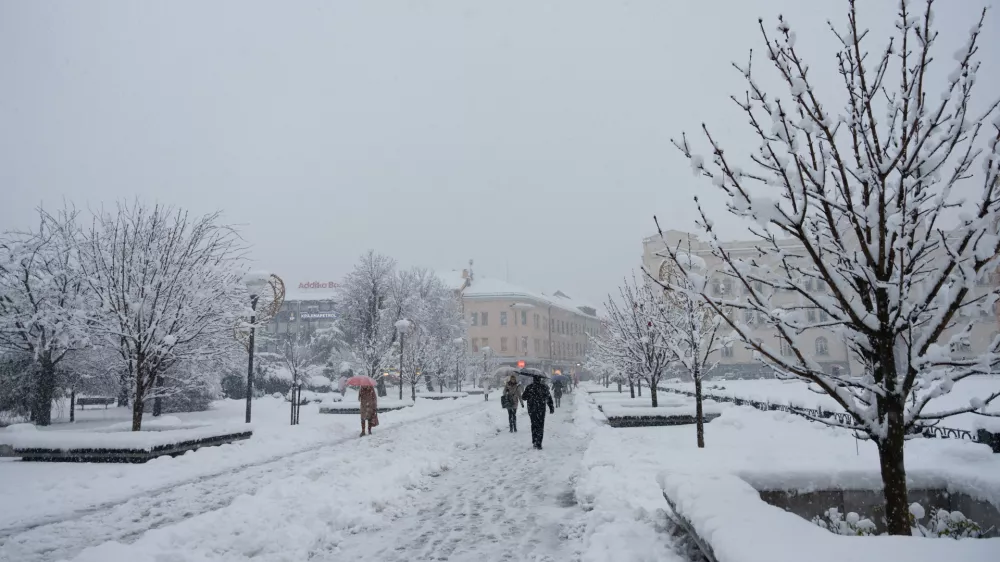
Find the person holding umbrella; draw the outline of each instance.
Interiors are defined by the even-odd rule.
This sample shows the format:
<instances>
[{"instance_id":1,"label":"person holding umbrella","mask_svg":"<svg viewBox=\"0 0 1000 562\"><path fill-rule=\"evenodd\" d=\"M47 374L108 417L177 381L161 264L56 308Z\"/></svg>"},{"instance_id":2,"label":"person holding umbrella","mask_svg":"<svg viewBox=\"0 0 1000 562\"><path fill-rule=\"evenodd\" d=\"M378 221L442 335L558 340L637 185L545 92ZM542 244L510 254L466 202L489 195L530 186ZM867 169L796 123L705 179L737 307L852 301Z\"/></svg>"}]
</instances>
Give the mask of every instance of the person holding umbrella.
<instances>
[{"instance_id":1,"label":"person holding umbrella","mask_svg":"<svg viewBox=\"0 0 1000 562\"><path fill-rule=\"evenodd\" d=\"M561 398L563 394L563 380L561 376L553 378L552 388L554 399L555 407L561 407Z\"/></svg>"},{"instance_id":2,"label":"person holding umbrella","mask_svg":"<svg viewBox=\"0 0 1000 562\"><path fill-rule=\"evenodd\" d=\"M355 376L347 380L347 386L355 386L359 387L358 397L361 420L361 437L366 436L366 421L367 423L367 435L371 435L371 428L379 425L377 413L378 408L377 403L377 394L375 390L376 382L368 376Z\"/></svg>"},{"instance_id":3,"label":"person holding umbrella","mask_svg":"<svg viewBox=\"0 0 1000 562\"><path fill-rule=\"evenodd\" d=\"M517 432L516 416L519 402L523 407L524 403L521 397L521 387L518 381L516 374L511 374L504 387L503 393L501 397L501 401L508 413L509 423L509 433Z\"/></svg>"},{"instance_id":4,"label":"person holding umbrella","mask_svg":"<svg viewBox=\"0 0 1000 562\"><path fill-rule=\"evenodd\" d=\"M526 403L531 424L532 443L535 449L542 449L542 442L544 430L545 412L547 406L550 413L554 414L554 406L552 396L548 388L542 381L543 375L538 371L534 369L522 372L522 374L531 376L533 382L526 387L521 398Z\"/></svg>"}]
</instances>

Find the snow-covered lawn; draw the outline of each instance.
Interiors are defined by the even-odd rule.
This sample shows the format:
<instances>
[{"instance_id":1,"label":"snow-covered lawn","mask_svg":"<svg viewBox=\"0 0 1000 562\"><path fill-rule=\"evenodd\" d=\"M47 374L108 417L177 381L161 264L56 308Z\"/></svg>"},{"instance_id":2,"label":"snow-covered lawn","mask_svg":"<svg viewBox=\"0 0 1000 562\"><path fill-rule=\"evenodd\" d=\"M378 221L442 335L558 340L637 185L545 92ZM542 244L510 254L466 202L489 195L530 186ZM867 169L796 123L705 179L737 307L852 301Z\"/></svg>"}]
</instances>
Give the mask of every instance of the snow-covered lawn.
<instances>
[{"instance_id":1,"label":"snow-covered lawn","mask_svg":"<svg viewBox=\"0 0 1000 562\"><path fill-rule=\"evenodd\" d=\"M880 486L877 451L872 443L853 440L849 432L821 425L784 412L762 412L751 408L722 405L722 416L705 426L706 449L697 450L694 426L614 429L599 424L601 416L592 402L580 401L577 419L590 424L594 437L585 455L575 494L582 505L591 507L585 535L589 561L626 562L652 560L651 553L671 548L663 532L667 509L658 476L677 483L686 478L687 494L698 494L703 505L726 511L713 514L708 508L696 516L710 538L728 541L723 562L769 560L774 551L765 544L750 540L741 526L741 509L760 517L760 511L774 515L769 524L779 525L790 516L807 527L804 533L810 537L811 523L764 504L758 495L726 497L722 490L733 488L720 481L717 490L710 486L692 489L716 476L734 475L766 490L770 486L791 486L796 489L844 487L869 490ZM961 440L915 439L906 444L908 474L914 484L954 487L1000 507L1000 455L992 454L987 446ZM983 549L1000 553L1000 539L983 539L992 541L950 551L954 560L981 560ZM898 560L940 562L940 558L922 557L920 546L908 548ZM797 541L801 529L783 528L770 540ZM823 549L810 548L808 559L818 562L850 559L825 557ZM917 539L941 541L927 552L960 543L946 539ZM911 539L874 537L871 544ZM756 502L753 506L739 503L749 498ZM743 544L731 542L742 536Z\"/></svg>"},{"instance_id":2,"label":"snow-covered lawn","mask_svg":"<svg viewBox=\"0 0 1000 562\"><path fill-rule=\"evenodd\" d=\"M262 398L253 402L254 436L249 440L227 445L206 448L174 458L166 457L138 465L102 464L26 463L11 459L0 459L0 538L37 525L73 517L84 511L164 490L205 477L326 447L333 455L343 444L357 439L361 424L356 416L326 416L318 414L318 405L302 406L300 426L289 426L289 404L282 399ZM472 399L422 402L411 408L379 415L381 423L376 433L437 414L457 410L480 402ZM228 400L216 402L211 411L170 415L185 421L227 423L242 420L245 401ZM109 415L103 419L84 422L89 429L109 425L117 419ZM59 428L73 427L66 423Z\"/></svg>"},{"instance_id":3,"label":"snow-covered lawn","mask_svg":"<svg viewBox=\"0 0 1000 562\"><path fill-rule=\"evenodd\" d=\"M821 407L829 411L839 412L843 410L829 396L811 391L807 385L801 382L772 379L722 381L711 379L704 382L703 392L707 394L756 400L815 409ZM944 411L958 407L968 406L971 399L986 397L1000 390L1000 375L970 377L954 385L952 392L931 401L924 410L925 413ZM943 420L940 425L960 429L974 429L978 420L984 417L973 414L963 414ZM660 387L676 388L693 392L693 383L663 382ZM994 403L988 411L1000 412L1000 403Z\"/></svg>"}]
</instances>

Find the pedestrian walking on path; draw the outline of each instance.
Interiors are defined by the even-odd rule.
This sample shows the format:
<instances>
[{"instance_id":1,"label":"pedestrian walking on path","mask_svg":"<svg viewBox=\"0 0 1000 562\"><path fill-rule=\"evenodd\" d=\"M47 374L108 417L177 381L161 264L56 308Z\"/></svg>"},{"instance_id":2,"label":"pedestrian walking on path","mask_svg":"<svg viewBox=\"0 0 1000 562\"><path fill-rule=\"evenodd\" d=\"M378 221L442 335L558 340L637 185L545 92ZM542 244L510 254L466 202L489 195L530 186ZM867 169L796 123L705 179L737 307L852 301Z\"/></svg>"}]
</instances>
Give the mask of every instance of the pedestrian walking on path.
<instances>
[{"instance_id":1,"label":"pedestrian walking on path","mask_svg":"<svg viewBox=\"0 0 1000 562\"><path fill-rule=\"evenodd\" d=\"M551 393L548 388L542 381L542 376L533 375L533 382L527 386L522 395L522 400L526 402L531 425L532 442L535 449L542 449L542 443L547 405L550 413L554 413L554 405Z\"/></svg>"},{"instance_id":2,"label":"pedestrian walking on path","mask_svg":"<svg viewBox=\"0 0 1000 562\"><path fill-rule=\"evenodd\" d=\"M561 398L563 394L563 383L560 379L553 382L553 387L554 403L556 408L560 407L561 403Z\"/></svg>"},{"instance_id":3,"label":"pedestrian walking on path","mask_svg":"<svg viewBox=\"0 0 1000 562\"><path fill-rule=\"evenodd\" d=\"M371 428L379 425L377 413L378 408L377 403L377 394L374 387L370 386L362 386L359 390L358 396L361 421L361 437L366 436L366 421L367 423L367 435L371 435Z\"/></svg>"},{"instance_id":4,"label":"pedestrian walking on path","mask_svg":"<svg viewBox=\"0 0 1000 562\"><path fill-rule=\"evenodd\" d=\"M516 416L519 402L522 406L524 405L521 396L522 389L517 379L517 375L511 375L504 387L503 393L501 397L501 405L508 411L509 425L509 433L517 432L517 423Z\"/></svg>"}]
</instances>

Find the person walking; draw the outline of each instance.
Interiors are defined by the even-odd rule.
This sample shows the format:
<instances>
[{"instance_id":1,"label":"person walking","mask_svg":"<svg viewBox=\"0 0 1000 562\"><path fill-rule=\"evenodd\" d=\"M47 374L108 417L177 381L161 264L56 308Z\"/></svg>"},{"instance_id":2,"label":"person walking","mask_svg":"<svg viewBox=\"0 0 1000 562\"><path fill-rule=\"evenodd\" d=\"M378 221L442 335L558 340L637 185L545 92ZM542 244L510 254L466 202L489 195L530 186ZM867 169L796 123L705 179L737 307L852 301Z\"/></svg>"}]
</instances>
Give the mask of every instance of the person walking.
<instances>
[{"instance_id":1,"label":"person walking","mask_svg":"<svg viewBox=\"0 0 1000 562\"><path fill-rule=\"evenodd\" d=\"M523 406L524 404L521 395L522 390L521 386L518 382L516 375L511 375L504 387L503 393L501 399L507 409L509 420L509 433L517 432L517 423L516 416L519 402Z\"/></svg>"},{"instance_id":2,"label":"person walking","mask_svg":"<svg viewBox=\"0 0 1000 562\"><path fill-rule=\"evenodd\" d=\"M554 413L554 406L552 396L548 388L542 381L542 377L533 374L533 382L526 387L522 395L522 399L526 404L531 424L532 443L535 449L542 449L542 442L544 430L545 412L547 406L550 413Z\"/></svg>"},{"instance_id":3,"label":"person walking","mask_svg":"<svg viewBox=\"0 0 1000 562\"><path fill-rule=\"evenodd\" d=\"M366 436L366 421L367 423L367 435L371 435L371 429L379 424L377 413L377 394L375 388L371 386L362 386L359 390L358 397L361 420L361 437Z\"/></svg>"},{"instance_id":4,"label":"person walking","mask_svg":"<svg viewBox=\"0 0 1000 562\"><path fill-rule=\"evenodd\" d=\"M556 408L561 407L561 398L563 394L563 383L560 379L553 382L553 387L554 403Z\"/></svg>"}]
</instances>

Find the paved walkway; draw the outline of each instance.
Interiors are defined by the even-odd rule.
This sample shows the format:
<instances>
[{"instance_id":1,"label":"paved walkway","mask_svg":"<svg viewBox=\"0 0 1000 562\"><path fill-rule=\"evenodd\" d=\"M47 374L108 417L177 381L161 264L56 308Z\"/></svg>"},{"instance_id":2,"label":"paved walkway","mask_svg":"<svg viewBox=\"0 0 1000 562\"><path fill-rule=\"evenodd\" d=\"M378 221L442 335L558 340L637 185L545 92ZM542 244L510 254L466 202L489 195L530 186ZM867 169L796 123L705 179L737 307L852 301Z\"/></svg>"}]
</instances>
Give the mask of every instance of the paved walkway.
<instances>
[{"instance_id":1,"label":"paved walkway","mask_svg":"<svg viewBox=\"0 0 1000 562\"><path fill-rule=\"evenodd\" d=\"M395 521L391 527L378 532L353 535L339 544L328 560L366 560L388 562L447 560L452 562L535 561L570 561L578 558L581 511L575 506L571 480L587 444L572 428L572 397L564 397L562 407L547 417L543 451L531 448L529 423L526 412L520 411L518 433L512 434L505 430L465 453L452 465L452 469L438 477L411 513Z\"/></svg>"}]
</instances>

